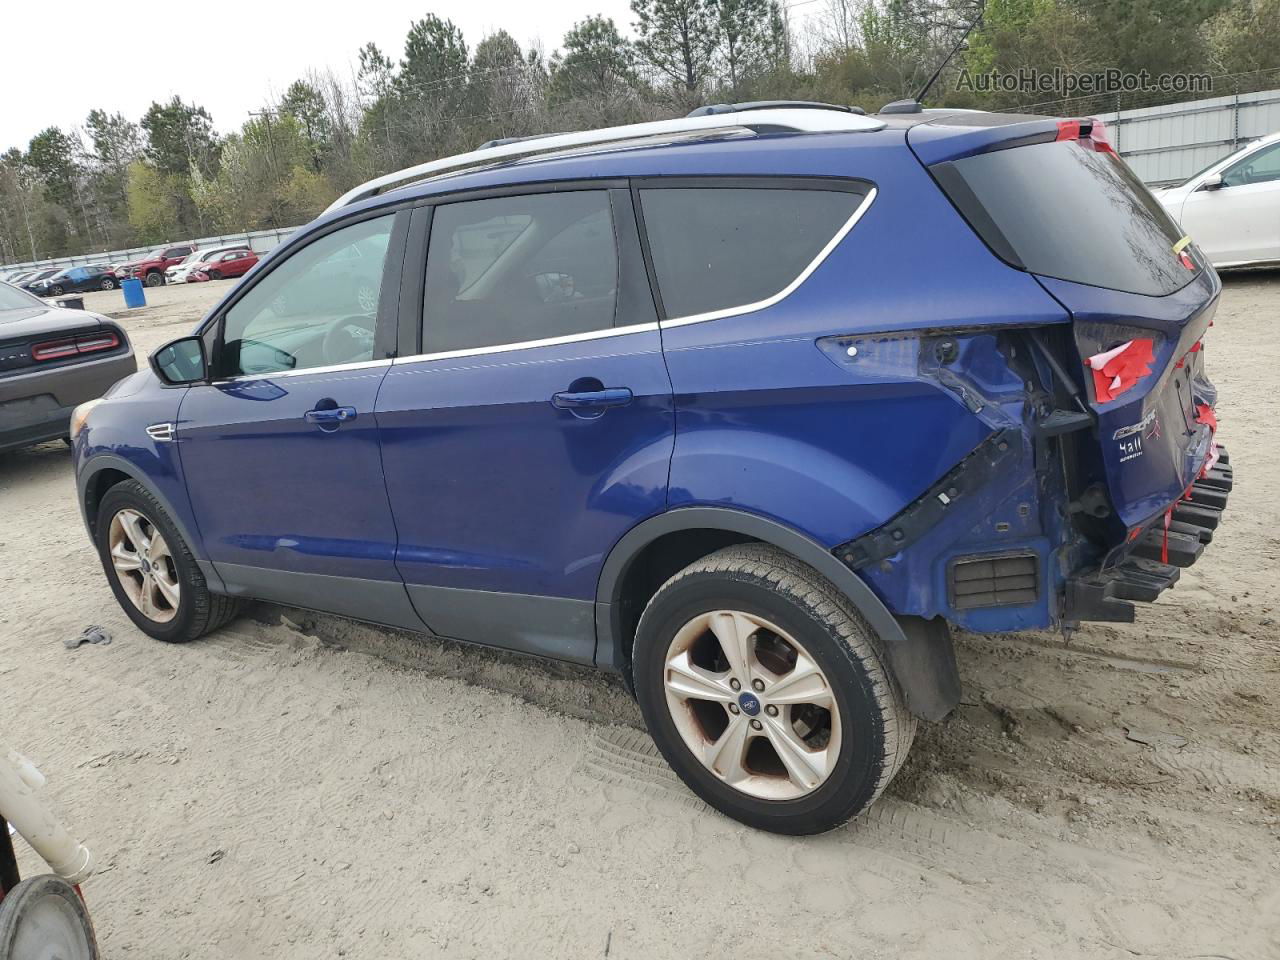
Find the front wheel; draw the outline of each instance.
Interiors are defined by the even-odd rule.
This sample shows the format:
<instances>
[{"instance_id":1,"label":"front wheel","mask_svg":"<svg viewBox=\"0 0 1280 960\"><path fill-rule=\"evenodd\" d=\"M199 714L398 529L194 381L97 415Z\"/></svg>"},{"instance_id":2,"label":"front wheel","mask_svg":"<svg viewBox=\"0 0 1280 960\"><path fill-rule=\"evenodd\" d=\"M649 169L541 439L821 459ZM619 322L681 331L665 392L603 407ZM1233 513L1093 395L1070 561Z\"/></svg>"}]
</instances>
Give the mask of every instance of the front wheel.
<instances>
[{"instance_id":1,"label":"front wheel","mask_svg":"<svg viewBox=\"0 0 1280 960\"><path fill-rule=\"evenodd\" d=\"M57 876L47 874L31 877L18 883L0 902L0 960L25 960L29 958L57 958L61 960L97 960L99 955L93 929L85 907L74 887Z\"/></svg>"},{"instance_id":2,"label":"front wheel","mask_svg":"<svg viewBox=\"0 0 1280 960\"><path fill-rule=\"evenodd\" d=\"M156 287L165 283L164 275L157 271L152 272L147 274L145 282L148 287Z\"/></svg>"},{"instance_id":3,"label":"front wheel","mask_svg":"<svg viewBox=\"0 0 1280 960\"><path fill-rule=\"evenodd\" d=\"M107 277L100 282L100 288L104 291L110 291L116 288L116 282L113 278Z\"/></svg>"},{"instance_id":4,"label":"front wheel","mask_svg":"<svg viewBox=\"0 0 1280 960\"><path fill-rule=\"evenodd\" d=\"M211 593L195 560L175 524L157 500L138 482L129 480L112 487L102 498L95 526L95 538L103 567L119 605L142 632L165 642L186 642L216 629L234 617L238 605L233 598Z\"/></svg>"},{"instance_id":5,"label":"front wheel","mask_svg":"<svg viewBox=\"0 0 1280 960\"><path fill-rule=\"evenodd\" d=\"M49 294L54 297L61 296L65 292L63 287L59 285L55 285L50 288Z\"/></svg>"},{"instance_id":6,"label":"front wheel","mask_svg":"<svg viewBox=\"0 0 1280 960\"><path fill-rule=\"evenodd\" d=\"M210 270L208 273L209 280L214 281L222 279L222 274L217 270Z\"/></svg>"},{"instance_id":7,"label":"front wheel","mask_svg":"<svg viewBox=\"0 0 1280 960\"><path fill-rule=\"evenodd\" d=\"M728 547L685 568L664 584L649 602L638 625L633 660L637 698L651 734L667 761L698 796L725 814L751 826L785 834L815 834L837 827L863 811L880 795L906 758L916 727L869 626L833 584L789 555L764 544Z\"/></svg>"}]
</instances>

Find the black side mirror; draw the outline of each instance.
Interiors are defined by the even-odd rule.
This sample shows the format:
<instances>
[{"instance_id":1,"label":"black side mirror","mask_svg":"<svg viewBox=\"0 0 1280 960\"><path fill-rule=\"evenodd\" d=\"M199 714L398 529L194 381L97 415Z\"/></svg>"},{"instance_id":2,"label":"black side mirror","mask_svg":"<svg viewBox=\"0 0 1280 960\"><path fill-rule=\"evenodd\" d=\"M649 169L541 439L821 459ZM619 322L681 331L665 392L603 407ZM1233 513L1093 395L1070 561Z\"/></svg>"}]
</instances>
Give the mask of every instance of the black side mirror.
<instances>
[{"instance_id":1,"label":"black side mirror","mask_svg":"<svg viewBox=\"0 0 1280 960\"><path fill-rule=\"evenodd\" d=\"M162 381L169 385L183 385L201 382L207 379L208 369L203 340L198 336L190 336L173 341L161 347L151 355L150 362L153 369Z\"/></svg>"}]
</instances>

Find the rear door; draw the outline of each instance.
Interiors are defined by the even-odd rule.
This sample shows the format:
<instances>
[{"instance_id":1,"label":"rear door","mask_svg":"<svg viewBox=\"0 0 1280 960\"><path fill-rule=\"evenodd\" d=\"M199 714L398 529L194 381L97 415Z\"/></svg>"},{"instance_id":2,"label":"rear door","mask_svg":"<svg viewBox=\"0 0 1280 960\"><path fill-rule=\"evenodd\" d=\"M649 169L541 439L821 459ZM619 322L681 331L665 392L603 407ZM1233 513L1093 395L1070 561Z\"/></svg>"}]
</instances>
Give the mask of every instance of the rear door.
<instances>
[{"instance_id":1,"label":"rear door","mask_svg":"<svg viewBox=\"0 0 1280 960\"><path fill-rule=\"evenodd\" d=\"M645 280L628 190L561 185L553 192L458 200L415 211L415 228L427 249L420 339L392 366L377 402L387 484L400 541L396 562L419 614L435 633L585 663L594 660L594 597L603 557L632 525L665 508L673 432L672 402L651 293Z\"/></svg>"},{"instance_id":2,"label":"rear door","mask_svg":"<svg viewBox=\"0 0 1280 960\"><path fill-rule=\"evenodd\" d=\"M193 508L210 558L233 592L405 626L421 626L409 605L394 564L396 534L384 486L374 403L390 362L376 337L394 321L398 298L398 270L409 213L403 213L398 231L395 214L383 214L340 226L287 253L232 301L218 320L218 335L212 349L213 383L191 387L182 403L176 432ZM377 250L377 269L366 278L377 290L375 311L362 309L355 292L334 286L334 270L357 245L370 257ZM318 287L330 292L322 306L296 307L316 301L309 292Z\"/></svg>"}]
</instances>

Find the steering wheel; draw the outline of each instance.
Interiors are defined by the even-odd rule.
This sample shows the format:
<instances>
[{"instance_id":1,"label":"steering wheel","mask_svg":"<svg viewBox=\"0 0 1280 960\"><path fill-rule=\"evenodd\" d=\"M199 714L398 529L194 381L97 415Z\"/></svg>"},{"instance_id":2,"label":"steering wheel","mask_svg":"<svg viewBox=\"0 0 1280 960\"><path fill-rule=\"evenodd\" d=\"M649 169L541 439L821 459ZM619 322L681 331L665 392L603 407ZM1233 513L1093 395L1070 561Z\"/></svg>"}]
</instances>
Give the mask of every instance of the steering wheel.
<instances>
[{"instance_id":1,"label":"steering wheel","mask_svg":"<svg viewBox=\"0 0 1280 960\"><path fill-rule=\"evenodd\" d=\"M368 359L372 356L374 344L373 320L365 316L351 316L336 321L325 333L322 345L322 353L327 363L336 364Z\"/></svg>"}]
</instances>

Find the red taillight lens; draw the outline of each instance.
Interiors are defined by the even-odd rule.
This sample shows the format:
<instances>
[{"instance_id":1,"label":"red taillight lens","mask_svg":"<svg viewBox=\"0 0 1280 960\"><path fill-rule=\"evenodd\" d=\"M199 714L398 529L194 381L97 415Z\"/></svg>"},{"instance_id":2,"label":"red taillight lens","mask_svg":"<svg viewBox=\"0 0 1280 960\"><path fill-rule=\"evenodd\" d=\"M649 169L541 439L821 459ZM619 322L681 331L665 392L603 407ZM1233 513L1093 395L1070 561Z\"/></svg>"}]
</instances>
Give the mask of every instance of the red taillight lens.
<instances>
[{"instance_id":1,"label":"red taillight lens","mask_svg":"<svg viewBox=\"0 0 1280 960\"><path fill-rule=\"evenodd\" d=\"M61 359L77 355L110 350L119 346L121 341L118 335L112 331L106 331L101 333L89 334L77 337L34 344L31 349L32 359L39 362Z\"/></svg>"}]
</instances>

